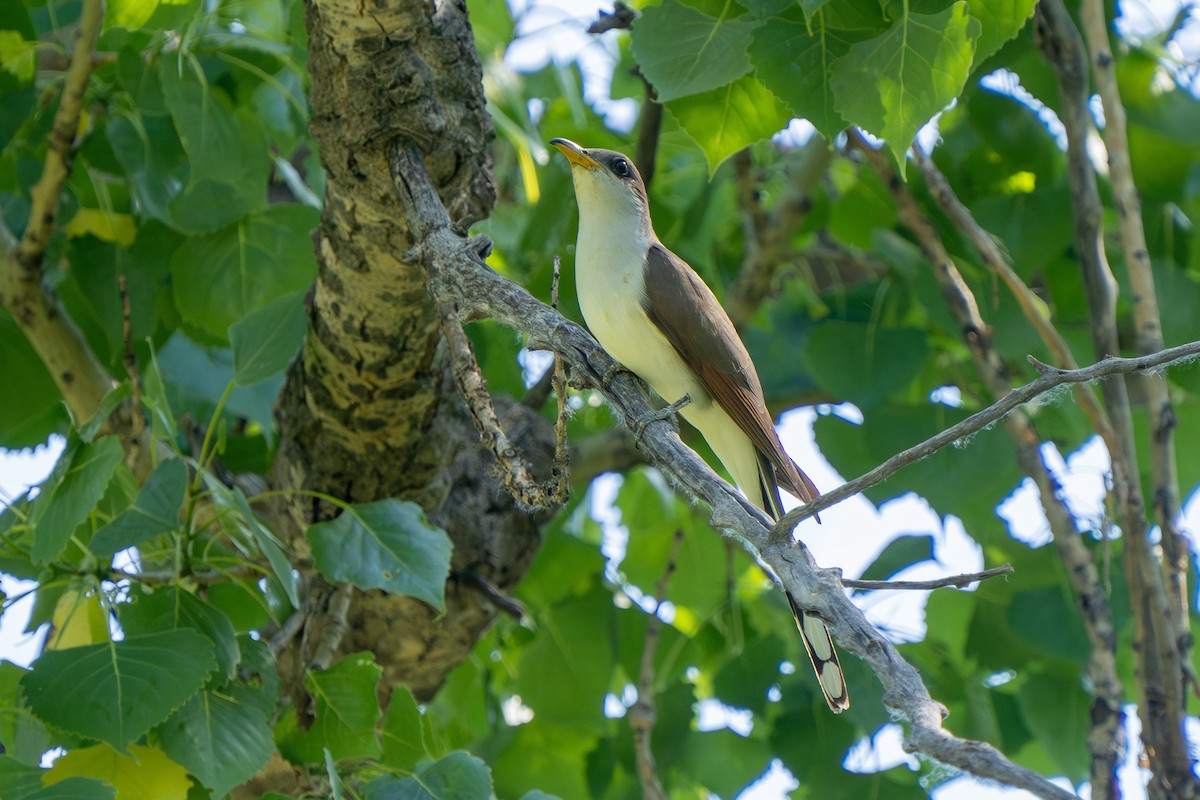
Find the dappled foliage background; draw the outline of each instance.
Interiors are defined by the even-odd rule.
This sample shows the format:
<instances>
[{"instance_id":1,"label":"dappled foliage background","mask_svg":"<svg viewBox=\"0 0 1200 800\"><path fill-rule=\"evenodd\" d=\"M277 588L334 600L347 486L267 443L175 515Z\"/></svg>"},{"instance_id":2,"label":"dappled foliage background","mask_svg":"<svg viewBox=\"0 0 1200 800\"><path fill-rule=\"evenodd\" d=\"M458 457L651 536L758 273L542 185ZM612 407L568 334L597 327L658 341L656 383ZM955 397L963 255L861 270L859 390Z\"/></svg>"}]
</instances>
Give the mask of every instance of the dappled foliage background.
<instances>
[{"instance_id":1,"label":"dappled foliage background","mask_svg":"<svg viewBox=\"0 0 1200 800\"><path fill-rule=\"evenodd\" d=\"M133 395L124 356L131 347L148 426L168 451L140 481L100 422L70 419L53 378L10 314L0 310L0 446L20 450L65 435L65 455L36 496L16 497L0 519L0 570L27 582L5 597L4 614L32 594L30 631L49 626L44 653L30 665L0 662L0 795L11 797L157 797L284 796L614 798L641 796L629 722L651 615L677 531L684 533L653 664L655 763L672 797L734 796L777 760L799 780L801 797L921 797L954 774L926 761L856 774L842 769L848 751L892 722L876 681L856 658L843 658L855 703L835 719L817 693L783 599L739 547L731 546L652 468L631 467L608 509L586 483L544 529L543 544L516 592L525 619L500 618L430 703L417 704L404 687L385 685L371 652L350 655L305 679L316 722L307 727L278 681L271 642L300 606L304 572L417 597L439 607L451 544L412 504L385 500L308 531L309 555L282 543L261 516L278 431L271 407L306 330L304 295L316 272L311 233L319 222L324 175L309 133L304 5L288 0L213 2L109 2L44 278L118 387L106 412ZM800 194L765 290L737 318L775 412L817 404L817 446L849 478L993 402L922 250L901 223L889 182L838 137L851 122L880 137L899 166L916 132L941 109L932 160L1038 296L1081 364L1096 360L1077 258L1057 85L1028 22L1034 3L926 0L900 3L669 0L646 8L631 30L600 34L584 50L615 61L606 118L595 110L577 60L517 73L504 60L517 28L505 3L468 3L497 137L492 155L500 200L478 230L496 242L489 264L549 302L554 257L563 257L562 313L578 321L571 266L575 227L569 171L545 151L550 136L633 152L648 80L665 109L650 194L657 233L723 297L735 288L755 244L749 218ZM999 426L904 470L866 494L877 505L913 492L962 523L988 565L1013 564L1010 580L929 595L923 638L900 647L950 713L953 733L990 742L1019 764L1081 784L1088 776L1089 643L1056 552L1014 538L995 509L1022 481L1011 440ZM1121 40L1115 55L1167 345L1197 339L1200 302L1200 112L1193 69L1171 42L1195 23L1185 14L1164 32ZM24 232L81 2L25 0L0 6L0 208L8 231ZM902 168L974 294L1016 384L1036 377L1025 356L1055 360L962 232L938 213L918 168ZM1116 623L1119 677L1136 700L1121 534L1108 516L1075 520L1104 577ZM491 392L520 398L539 376L513 333L485 320L469 328ZM1169 371L1183 497L1200 482L1197 371ZM1068 455L1095 435L1078 405L1065 393L1029 410L1047 447ZM867 573L880 579L933 557L935 536L918 532L890 543ZM585 389L572 396L571 442L595 441L614 423L598 396ZM749 731L697 727L700 700L748 711ZM615 510L630 542L614 549L602 525ZM1118 306L1123 334L1132 331L1127 287ZM857 407L861 423L830 412L840 402ZM1140 443L1149 442L1144 410L1134 405ZM961 403L939 402L938 388L956 387ZM776 137L794 116L812 122ZM1119 247L1108 256L1125 282ZM46 770L44 753L65 753Z\"/></svg>"}]
</instances>

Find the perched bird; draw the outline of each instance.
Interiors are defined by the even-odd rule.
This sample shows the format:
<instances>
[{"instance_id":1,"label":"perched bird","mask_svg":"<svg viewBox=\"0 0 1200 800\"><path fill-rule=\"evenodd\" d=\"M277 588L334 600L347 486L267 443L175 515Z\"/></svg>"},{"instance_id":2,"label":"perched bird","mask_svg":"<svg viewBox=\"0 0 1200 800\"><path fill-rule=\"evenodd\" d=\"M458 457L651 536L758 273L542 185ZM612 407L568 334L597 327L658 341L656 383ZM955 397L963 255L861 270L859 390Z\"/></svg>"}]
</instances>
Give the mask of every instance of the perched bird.
<instances>
[{"instance_id":1,"label":"perched bird","mask_svg":"<svg viewBox=\"0 0 1200 800\"><path fill-rule=\"evenodd\" d=\"M756 369L726 312L696 272L660 242L652 227L645 186L634 164L618 151L585 148L558 137L550 142L570 160L580 219L576 252L576 277L579 304L591 332L616 361L648 383L669 404L690 397L680 412L703 436L749 500L777 520L783 513L779 490L781 486L807 503L819 495L815 486L784 451L767 408ZM787 596L828 705L836 714L849 706L846 683L830 634L821 620L807 616L788 592Z\"/></svg>"}]
</instances>

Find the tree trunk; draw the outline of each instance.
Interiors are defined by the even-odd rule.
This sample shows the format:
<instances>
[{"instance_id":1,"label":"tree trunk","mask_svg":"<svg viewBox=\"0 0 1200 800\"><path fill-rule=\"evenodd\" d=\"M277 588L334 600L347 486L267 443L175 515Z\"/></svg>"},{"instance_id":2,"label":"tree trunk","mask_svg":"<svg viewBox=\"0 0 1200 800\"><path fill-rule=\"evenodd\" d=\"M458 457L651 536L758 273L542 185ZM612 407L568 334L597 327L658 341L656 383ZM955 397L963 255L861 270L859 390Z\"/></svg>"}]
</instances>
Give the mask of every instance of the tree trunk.
<instances>
[{"instance_id":1,"label":"tree trunk","mask_svg":"<svg viewBox=\"0 0 1200 800\"><path fill-rule=\"evenodd\" d=\"M463 578L469 573L504 591L522 575L539 541L538 518L516 508L505 491L488 477L488 462L449 375L435 307L427 293L424 269L404 259L414 242L395 194L386 155L391 142L418 146L456 229L462 231L491 212L495 194L488 153L493 127L485 111L481 70L463 2L424 3L417 0L366 5L348 0L311 0L307 5L313 130L327 175L323 216L315 241L320 272L309 298L310 329L300 358L291 368L276 411L282 438L273 476L277 488L322 492L352 503L394 497L415 501L449 533L455 547L444 617L418 601L374 592L353 592L348 608L332 611L326 607L337 591L309 575L305 632L279 661L282 674L297 688L307 668L323 666L332 653L371 649L385 670L385 687L404 682L421 699L429 699L495 618L497 607ZM306 493L295 493L274 509L277 522L305 564L307 524L337 515L337 508ZM550 466L553 439L547 422L523 405L498 403L535 464ZM337 645L322 657L318 643L332 627Z\"/></svg>"}]
</instances>

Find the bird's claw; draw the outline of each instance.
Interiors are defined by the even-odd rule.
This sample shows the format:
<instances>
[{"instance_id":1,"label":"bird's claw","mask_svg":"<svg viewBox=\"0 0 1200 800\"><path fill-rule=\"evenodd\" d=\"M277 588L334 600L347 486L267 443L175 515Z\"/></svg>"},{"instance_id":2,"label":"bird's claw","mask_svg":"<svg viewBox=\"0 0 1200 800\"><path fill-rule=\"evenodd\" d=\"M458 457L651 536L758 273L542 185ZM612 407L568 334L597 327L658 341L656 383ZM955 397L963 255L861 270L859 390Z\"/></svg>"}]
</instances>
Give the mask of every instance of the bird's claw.
<instances>
[{"instance_id":1,"label":"bird's claw","mask_svg":"<svg viewBox=\"0 0 1200 800\"><path fill-rule=\"evenodd\" d=\"M670 420L677 432L679 428L677 413L691 402L690 395L686 394L665 408L649 412L638 417L634 422L634 438L635 444L639 443L647 426L653 422Z\"/></svg>"}]
</instances>

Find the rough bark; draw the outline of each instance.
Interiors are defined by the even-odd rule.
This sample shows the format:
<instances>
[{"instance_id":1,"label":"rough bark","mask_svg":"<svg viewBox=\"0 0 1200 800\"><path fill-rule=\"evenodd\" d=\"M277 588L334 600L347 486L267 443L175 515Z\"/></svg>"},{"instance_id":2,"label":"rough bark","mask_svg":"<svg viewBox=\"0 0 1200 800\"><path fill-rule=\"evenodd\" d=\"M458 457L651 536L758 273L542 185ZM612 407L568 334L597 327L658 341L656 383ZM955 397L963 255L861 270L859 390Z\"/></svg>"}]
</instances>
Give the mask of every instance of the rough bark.
<instances>
[{"instance_id":1,"label":"rough bark","mask_svg":"<svg viewBox=\"0 0 1200 800\"><path fill-rule=\"evenodd\" d=\"M310 329L300 359L292 366L276 412L282 437L273 479L278 488L298 490L275 509L278 522L304 564L304 530L310 522L335 516L336 509L305 492L318 492L356 503L395 496L417 502L449 533L455 548L444 617L410 599L355 592L345 612L338 652L372 649L389 682L404 682L423 700L432 696L451 668L461 662L498 612L494 602L459 579L469 569L503 591L519 579L538 541L537 518L519 510L489 478L475 429L462 410L441 348L436 309L428 296L424 269L404 260L415 239L397 202L387 163L388 146L398 140L417 147L458 232L490 213L495 193L488 157L493 128L484 108L482 73L463 3L309 1L307 8L313 133L327 174L324 210L315 241L320 272L309 298ZM312 632L323 629L330 591L314 578L307 606L308 629L280 659L281 670L298 686L315 655ZM549 464L549 455L537 443L551 442L549 426L533 412L516 405L510 410L526 429L521 438L535 463Z\"/></svg>"}]
</instances>

